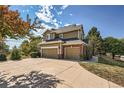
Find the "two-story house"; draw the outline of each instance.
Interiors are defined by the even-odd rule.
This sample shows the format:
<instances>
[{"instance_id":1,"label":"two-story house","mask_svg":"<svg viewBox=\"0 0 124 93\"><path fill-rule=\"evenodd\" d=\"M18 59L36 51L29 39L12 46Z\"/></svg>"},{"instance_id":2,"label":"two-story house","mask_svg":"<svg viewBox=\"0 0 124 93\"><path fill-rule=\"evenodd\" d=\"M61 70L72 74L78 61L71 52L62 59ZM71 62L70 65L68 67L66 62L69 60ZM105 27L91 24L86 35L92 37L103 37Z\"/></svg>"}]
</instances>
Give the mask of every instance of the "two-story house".
<instances>
[{"instance_id":1,"label":"two-story house","mask_svg":"<svg viewBox=\"0 0 124 93\"><path fill-rule=\"evenodd\" d=\"M80 55L82 55L86 54L86 48L87 44L83 41L84 37L84 35L83 26L81 25L71 25L67 26L57 29L46 30L43 34L43 39L42 43L38 44L41 46L41 56L47 58L52 58L69 59L80 60Z\"/></svg>"}]
</instances>

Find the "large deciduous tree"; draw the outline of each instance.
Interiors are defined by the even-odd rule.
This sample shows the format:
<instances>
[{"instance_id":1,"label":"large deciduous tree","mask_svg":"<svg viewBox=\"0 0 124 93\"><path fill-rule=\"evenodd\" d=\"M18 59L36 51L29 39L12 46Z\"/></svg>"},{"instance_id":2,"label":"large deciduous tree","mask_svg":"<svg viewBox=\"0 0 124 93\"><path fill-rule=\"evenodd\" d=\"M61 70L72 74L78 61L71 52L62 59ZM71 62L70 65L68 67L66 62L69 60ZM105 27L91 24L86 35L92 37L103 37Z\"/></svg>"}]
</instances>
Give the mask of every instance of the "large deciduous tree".
<instances>
[{"instance_id":1,"label":"large deciduous tree","mask_svg":"<svg viewBox=\"0 0 124 93\"><path fill-rule=\"evenodd\" d=\"M9 6L5 6L1 5L0 8L0 45L2 46L5 39L9 37L10 38L15 38L15 39L23 37L27 35L29 35L30 30L34 30L37 31L37 29L42 29L43 27L41 25L40 20L39 22L38 18L35 18L33 22L31 22L31 18L30 20L29 15L27 15L27 20L25 21L21 18L19 13L18 11L14 11L9 9Z\"/></svg>"},{"instance_id":2,"label":"large deciduous tree","mask_svg":"<svg viewBox=\"0 0 124 93\"><path fill-rule=\"evenodd\" d=\"M92 50L92 55L96 55L101 53L102 49L102 38L99 31L98 31L96 27L92 27L88 33L87 37L86 38Z\"/></svg>"},{"instance_id":3,"label":"large deciduous tree","mask_svg":"<svg viewBox=\"0 0 124 93\"><path fill-rule=\"evenodd\" d=\"M113 53L112 54L114 60L114 56L117 55L124 55L124 42L123 42L120 40L112 37L108 37L104 39L103 42L105 52Z\"/></svg>"}]
</instances>

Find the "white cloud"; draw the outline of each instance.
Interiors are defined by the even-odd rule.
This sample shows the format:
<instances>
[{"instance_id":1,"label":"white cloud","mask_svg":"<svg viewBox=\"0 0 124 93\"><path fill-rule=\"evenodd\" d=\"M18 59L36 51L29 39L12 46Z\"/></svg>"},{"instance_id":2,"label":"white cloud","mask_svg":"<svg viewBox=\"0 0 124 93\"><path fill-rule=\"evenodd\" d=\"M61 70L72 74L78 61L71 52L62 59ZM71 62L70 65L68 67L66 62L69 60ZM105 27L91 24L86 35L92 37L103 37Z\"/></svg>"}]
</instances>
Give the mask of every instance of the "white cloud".
<instances>
[{"instance_id":1,"label":"white cloud","mask_svg":"<svg viewBox=\"0 0 124 93\"><path fill-rule=\"evenodd\" d=\"M58 28L59 26L59 24L58 23L54 23L55 27Z\"/></svg>"},{"instance_id":2,"label":"white cloud","mask_svg":"<svg viewBox=\"0 0 124 93\"><path fill-rule=\"evenodd\" d=\"M40 10L39 11L35 13L37 17L46 23L45 25L46 27L50 28L47 26L49 25L46 26L47 23L48 24L54 25L53 26L54 28L58 28L59 26L59 21L57 20L52 12L54 9L55 8L51 5L44 5L46 6L41 6ZM51 12L51 10L52 10L52 11Z\"/></svg>"},{"instance_id":3,"label":"white cloud","mask_svg":"<svg viewBox=\"0 0 124 93\"><path fill-rule=\"evenodd\" d=\"M41 7L43 8L38 12L35 13L38 17L39 18L44 21L48 23L52 21L53 15L51 12L51 8L52 9L54 8L52 6L48 6L46 5Z\"/></svg>"},{"instance_id":4,"label":"white cloud","mask_svg":"<svg viewBox=\"0 0 124 93\"><path fill-rule=\"evenodd\" d=\"M57 21L57 19L55 19L52 21L56 23Z\"/></svg>"},{"instance_id":5,"label":"white cloud","mask_svg":"<svg viewBox=\"0 0 124 93\"><path fill-rule=\"evenodd\" d=\"M44 23L40 24L46 28L44 29L51 29L52 27Z\"/></svg>"},{"instance_id":6,"label":"white cloud","mask_svg":"<svg viewBox=\"0 0 124 93\"><path fill-rule=\"evenodd\" d=\"M62 11L61 11L56 14L60 15L62 14Z\"/></svg>"},{"instance_id":7,"label":"white cloud","mask_svg":"<svg viewBox=\"0 0 124 93\"><path fill-rule=\"evenodd\" d=\"M68 26L73 24L66 24L63 26Z\"/></svg>"},{"instance_id":8,"label":"white cloud","mask_svg":"<svg viewBox=\"0 0 124 93\"><path fill-rule=\"evenodd\" d=\"M33 31L33 34L38 35L42 36L40 35L42 35L45 30L46 32L46 29L51 29L53 27L51 26L50 26L44 23L41 23L42 26L46 28L44 29L37 29L37 33L36 31Z\"/></svg>"},{"instance_id":9,"label":"white cloud","mask_svg":"<svg viewBox=\"0 0 124 93\"><path fill-rule=\"evenodd\" d=\"M63 11L64 10L70 5L63 5L60 9L62 10L56 13L59 15L62 15Z\"/></svg>"},{"instance_id":10,"label":"white cloud","mask_svg":"<svg viewBox=\"0 0 124 93\"><path fill-rule=\"evenodd\" d=\"M72 16L72 14L68 14L71 16Z\"/></svg>"},{"instance_id":11,"label":"white cloud","mask_svg":"<svg viewBox=\"0 0 124 93\"><path fill-rule=\"evenodd\" d=\"M70 5L64 5L60 8L64 10L65 9Z\"/></svg>"},{"instance_id":12,"label":"white cloud","mask_svg":"<svg viewBox=\"0 0 124 93\"><path fill-rule=\"evenodd\" d=\"M60 24L62 24L61 20L59 23Z\"/></svg>"},{"instance_id":13,"label":"white cloud","mask_svg":"<svg viewBox=\"0 0 124 93\"><path fill-rule=\"evenodd\" d=\"M42 20L48 23L51 21L51 18L44 15L45 14L40 13L36 13L37 17Z\"/></svg>"}]
</instances>

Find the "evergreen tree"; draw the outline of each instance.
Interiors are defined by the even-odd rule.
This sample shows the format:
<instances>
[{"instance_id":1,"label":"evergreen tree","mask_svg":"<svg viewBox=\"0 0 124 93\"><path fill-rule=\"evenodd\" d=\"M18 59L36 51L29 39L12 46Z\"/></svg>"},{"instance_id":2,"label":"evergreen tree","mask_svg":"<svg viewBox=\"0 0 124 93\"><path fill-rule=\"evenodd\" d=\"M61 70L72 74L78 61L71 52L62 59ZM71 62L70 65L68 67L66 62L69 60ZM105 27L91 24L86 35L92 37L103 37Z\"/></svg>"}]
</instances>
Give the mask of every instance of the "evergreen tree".
<instances>
[{"instance_id":1,"label":"evergreen tree","mask_svg":"<svg viewBox=\"0 0 124 93\"><path fill-rule=\"evenodd\" d=\"M88 33L88 34L86 38L88 42L88 43L90 46L92 50L92 55L96 55L101 53L102 49L102 38L99 31L98 31L96 27L92 27Z\"/></svg>"}]
</instances>

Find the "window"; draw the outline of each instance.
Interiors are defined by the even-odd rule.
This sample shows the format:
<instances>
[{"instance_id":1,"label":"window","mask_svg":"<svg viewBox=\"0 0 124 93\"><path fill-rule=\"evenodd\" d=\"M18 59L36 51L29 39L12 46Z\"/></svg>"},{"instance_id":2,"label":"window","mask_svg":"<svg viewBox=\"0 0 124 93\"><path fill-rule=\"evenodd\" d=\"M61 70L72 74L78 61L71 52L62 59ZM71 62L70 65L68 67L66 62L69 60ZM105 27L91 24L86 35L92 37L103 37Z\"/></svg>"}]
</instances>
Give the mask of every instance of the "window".
<instances>
[{"instance_id":1,"label":"window","mask_svg":"<svg viewBox=\"0 0 124 93\"><path fill-rule=\"evenodd\" d=\"M56 33L55 38L59 38L59 34L57 34Z\"/></svg>"},{"instance_id":2,"label":"window","mask_svg":"<svg viewBox=\"0 0 124 93\"><path fill-rule=\"evenodd\" d=\"M47 34L47 40L50 40L50 34Z\"/></svg>"},{"instance_id":3,"label":"window","mask_svg":"<svg viewBox=\"0 0 124 93\"><path fill-rule=\"evenodd\" d=\"M63 34L60 34L59 37L62 38L63 38Z\"/></svg>"}]
</instances>

